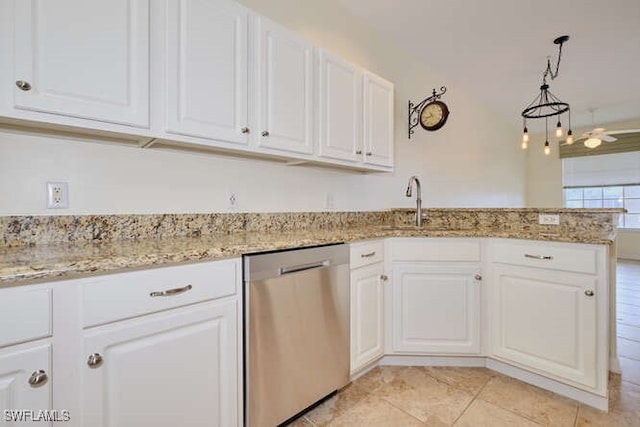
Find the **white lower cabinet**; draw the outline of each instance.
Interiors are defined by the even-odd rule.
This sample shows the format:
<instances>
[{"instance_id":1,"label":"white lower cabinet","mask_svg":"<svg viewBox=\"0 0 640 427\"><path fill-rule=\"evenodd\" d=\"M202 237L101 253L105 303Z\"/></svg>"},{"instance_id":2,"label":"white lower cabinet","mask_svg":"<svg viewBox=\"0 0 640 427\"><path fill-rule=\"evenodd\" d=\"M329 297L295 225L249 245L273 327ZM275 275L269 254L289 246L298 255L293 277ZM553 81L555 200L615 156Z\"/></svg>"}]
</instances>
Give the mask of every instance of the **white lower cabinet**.
<instances>
[{"instance_id":1,"label":"white lower cabinet","mask_svg":"<svg viewBox=\"0 0 640 427\"><path fill-rule=\"evenodd\" d=\"M0 350L0 417L0 426L19 425L49 425L38 419L46 416L38 412L51 409L52 388L51 373L51 344L47 342L38 342L27 345L18 345L6 348ZM33 415L25 413L33 410Z\"/></svg>"},{"instance_id":2,"label":"white lower cabinet","mask_svg":"<svg viewBox=\"0 0 640 427\"><path fill-rule=\"evenodd\" d=\"M366 241L368 242L350 244L351 270L351 357L350 370L352 375L384 355L384 285L388 280L384 272L383 258L384 254L384 245L382 241Z\"/></svg>"},{"instance_id":3,"label":"white lower cabinet","mask_svg":"<svg viewBox=\"0 0 640 427\"><path fill-rule=\"evenodd\" d=\"M481 272L480 263L481 245L479 240L473 239L441 238L396 238L389 241L388 251L392 267L391 316L391 352L399 354L476 354L480 352L480 314Z\"/></svg>"},{"instance_id":4,"label":"white lower cabinet","mask_svg":"<svg viewBox=\"0 0 640 427\"><path fill-rule=\"evenodd\" d=\"M493 355L554 376L592 388L597 385L597 354L596 295L598 284L594 277L571 273L503 265L493 267L493 288L491 317L492 323Z\"/></svg>"},{"instance_id":5,"label":"white lower cabinet","mask_svg":"<svg viewBox=\"0 0 640 427\"><path fill-rule=\"evenodd\" d=\"M237 334L238 302L236 297L173 310L169 312L121 322L88 330L85 335L84 346L87 362L83 368L84 421L96 427L105 426L131 427L144 426L238 426L238 391Z\"/></svg>"},{"instance_id":6,"label":"white lower cabinet","mask_svg":"<svg viewBox=\"0 0 640 427\"><path fill-rule=\"evenodd\" d=\"M422 352L432 354L459 354L478 353L480 349L480 292L479 275L480 267L476 264L461 264L455 263L451 265L424 262L420 263L393 263L393 350L397 352Z\"/></svg>"}]
</instances>

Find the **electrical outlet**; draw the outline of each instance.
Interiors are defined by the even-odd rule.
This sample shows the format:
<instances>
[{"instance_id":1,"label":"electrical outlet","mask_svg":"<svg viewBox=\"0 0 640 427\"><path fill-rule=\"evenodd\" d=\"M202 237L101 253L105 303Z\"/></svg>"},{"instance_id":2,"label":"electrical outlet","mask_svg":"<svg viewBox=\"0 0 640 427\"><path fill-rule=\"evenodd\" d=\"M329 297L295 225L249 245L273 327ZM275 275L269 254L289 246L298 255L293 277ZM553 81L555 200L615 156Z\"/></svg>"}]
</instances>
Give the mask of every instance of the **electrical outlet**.
<instances>
[{"instance_id":1,"label":"electrical outlet","mask_svg":"<svg viewBox=\"0 0 640 427\"><path fill-rule=\"evenodd\" d=\"M69 199L68 182L47 182L47 209L65 209L69 208Z\"/></svg>"},{"instance_id":2,"label":"electrical outlet","mask_svg":"<svg viewBox=\"0 0 640 427\"><path fill-rule=\"evenodd\" d=\"M559 225L559 215L557 214L539 214L539 218L538 220L539 224L544 225Z\"/></svg>"},{"instance_id":3,"label":"electrical outlet","mask_svg":"<svg viewBox=\"0 0 640 427\"><path fill-rule=\"evenodd\" d=\"M227 203L227 209L231 211L236 211L238 208L238 196L236 192L234 191L227 191L227 199L226 197Z\"/></svg>"},{"instance_id":4,"label":"electrical outlet","mask_svg":"<svg viewBox=\"0 0 640 427\"><path fill-rule=\"evenodd\" d=\"M332 193L327 193L326 196L325 204L325 208L328 210L332 210L335 209L335 201L334 194Z\"/></svg>"}]
</instances>

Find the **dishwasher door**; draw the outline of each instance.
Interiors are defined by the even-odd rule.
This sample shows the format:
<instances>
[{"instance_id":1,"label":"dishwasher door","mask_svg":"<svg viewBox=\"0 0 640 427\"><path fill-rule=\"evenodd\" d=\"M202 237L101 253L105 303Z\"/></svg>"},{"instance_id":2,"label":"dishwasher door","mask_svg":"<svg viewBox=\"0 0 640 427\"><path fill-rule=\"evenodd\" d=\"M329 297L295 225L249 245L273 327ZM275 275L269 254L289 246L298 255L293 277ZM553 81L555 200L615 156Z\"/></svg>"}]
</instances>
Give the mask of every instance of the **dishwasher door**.
<instances>
[{"instance_id":1,"label":"dishwasher door","mask_svg":"<svg viewBox=\"0 0 640 427\"><path fill-rule=\"evenodd\" d=\"M349 382L350 339L349 324L350 279L348 247L344 244L258 255L245 257L245 424L251 427L273 427L282 423L306 408Z\"/></svg>"}]
</instances>

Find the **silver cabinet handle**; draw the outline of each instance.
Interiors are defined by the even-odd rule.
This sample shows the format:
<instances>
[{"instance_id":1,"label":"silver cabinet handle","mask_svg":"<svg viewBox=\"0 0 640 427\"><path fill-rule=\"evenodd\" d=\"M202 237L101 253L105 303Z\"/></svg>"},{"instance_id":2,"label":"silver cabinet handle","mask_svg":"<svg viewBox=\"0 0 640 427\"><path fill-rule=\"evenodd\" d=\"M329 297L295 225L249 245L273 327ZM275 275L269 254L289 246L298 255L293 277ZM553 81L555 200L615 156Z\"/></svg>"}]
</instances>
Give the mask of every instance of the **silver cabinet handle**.
<instances>
[{"instance_id":1,"label":"silver cabinet handle","mask_svg":"<svg viewBox=\"0 0 640 427\"><path fill-rule=\"evenodd\" d=\"M192 289L192 285L188 285L180 288L175 288L162 291L155 291L150 293L151 298L152 297L156 297L173 296L181 294L188 291Z\"/></svg>"},{"instance_id":2,"label":"silver cabinet handle","mask_svg":"<svg viewBox=\"0 0 640 427\"><path fill-rule=\"evenodd\" d=\"M362 154L362 150L358 150L357 149L356 154L361 155Z\"/></svg>"},{"instance_id":3,"label":"silver cabinet handle","mask_svg":"<svg viewBox=\"0 0 640 427\"><path fill-rule=\"evenodd\" d=\"M367 151L366 156L371 156L372 154L372 152L368 152Z\"/></svg>"},{"instance_id":4,"label":"silver cabinet handle","mask_svg":"<svg viewBox=\"0 0 640 427\"><path fill-rule=\"evenodd\" d=\"M383 274L380 277L381 280L383 281L387 281L389 279L387 275Z\"/></svg>"},{"instance_id":5,"label":"silver cabinet handle","mask_svg":"<svg viewBox=\"0 0 640 427\"><path fill-rule=\"evenodd\" d=\"M476 274L474 277L474 278L476 281L480 281L482 280L482 276L480 274Z\"/></svg>"},{"instance_id":6,"label":"silver cabinet handle","mask_svg":"<svg viewBox=\"0 0 640 427\"><path fill-rule=\"evenodd\" d=\"M242 127L241 129L241 133L246 134L250 133L250 129L247 127Z\"/></svg>"},{"instance_id":7,"label":"silver cabinet handle","mask_svg":"<svg viewBox=\"0 0 640 427\"><path fill-rule=\"evenodd\" d=\"M92 368L96 368L102 365L103 361L103 357L98 353L94 353L89 356L87 362L88 366Z\"/></svg>"},{"instance_id":8,"label":"silver cabinet handle","mask_svg":"<svg viewBox=\"0 0 640 427\"><path fill-rule=\"evenodd\" d=\"M17 80L15 84L16 84L17 87L23 91L27 91L31 90L32 87L30 83L26 81L22 80Z\"/></svg>"},{"instance_id":9,"label":"silver cabinet handle","mask_svg":"<svg viewBox=\"0 0 640 427\"><path fill-rule=\"evenodd\" d=\"M361 258L369 258L375 256L376 252L377 251L375 251L365 254L361 254Z\"/></svg>"},{"instance_id":10,"label":"silver cabinet handle","mask_svg":"<svg viewBox=\"0 0 640 427\"><path fill-rule=\"evenodd\" d=\"M47 381L48 377L45 371L43 370L38 370L33 372L31 376L29 377L28 382L31 386L35 387L44 385Z\"/></svg>"},{"instance_id":11,"label":"silver cabinet handle","mask_svg":"<svg viewBox=\"0 0 640 427\"><path fill-rule=\"evenodd\" d=\"M595 296L594 295L594 291L590 289L588 289L584 291L585 295L589 297Z\"/></svg>"},{"instance_id":12,"label":"silver cabinet handle","mask_svg":"<svg viewBox=\"0 0 640 427\"><path fill-rule=\"evenodd\" d=\"M553 258L553 256L536 255L528 254L524 254L524 257L529 258L543 260L552 260Z\"/></svg>"},{"instance_id":13,"label":"silver cabinet handle","mask_svg":"<svg viewBox=\"0 0 640 427\"><path fill-rule=\"evenodd\" d=\"M266 131L263 131L261 135L264 137L268 137L269 136L269 132L265 130Z\"/></svg>"}]
</instances>

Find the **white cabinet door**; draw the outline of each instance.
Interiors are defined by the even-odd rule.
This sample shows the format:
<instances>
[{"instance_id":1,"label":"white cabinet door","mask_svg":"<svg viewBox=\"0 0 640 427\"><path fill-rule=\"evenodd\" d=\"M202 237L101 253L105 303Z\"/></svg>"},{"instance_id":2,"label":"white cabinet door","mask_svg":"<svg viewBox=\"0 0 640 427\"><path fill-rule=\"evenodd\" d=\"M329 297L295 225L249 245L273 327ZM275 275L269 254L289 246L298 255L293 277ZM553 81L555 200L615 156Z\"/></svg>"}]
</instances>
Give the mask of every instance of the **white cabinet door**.
<instances>
[{"instance_id":1,"label":"white cabinet door","mask_svg":"<svg viewBox=\"0 0 640 427\"><path fill-rule=\"evenodd\" d=\"M354 162L362 162L363 153L361 136L362 118L362 73L359 68L323 50L319 56L320 69L319 84L320 89L319 146L319 156Z\"/></svg>"},{"instance_id":2,"label":"white cabinet door","mask_svg":"<svg viewBox=\"0 0 640 427\"><path fill-rule=\"evenodd\" d=\"M248 38L248 10L236 3L225 0L172 0L167 3L166 15L167 23L165 63L167 72L166 91L167 95L166 102L167 132L244 144L248 144L248 83L247 76Z\"/></svg>"},{"instance_id":3,"label":"white cabinet door","mask_svg":"<svg viewBox=\"0 0 640 427\"><path fill-rule=\"evenodd\" d=\"M237 328L238 300L234 297L120 322L87 330L84 341L85 359L97 352L102 358L102 363L91 368L87 362L83 367L84 425L129 427L150 426L158 427L189 426L235 426L239 425L238 406L239 374Z\"/></svg>"},{"instance_id":4,"label":"white cabinet door","mask_svg":"<svg viewBox=\"0 0 640 427\"><path fill-rule=\"evenodd\" d=\"M15 0L14 68L16 85L13 89L15 108L142 127L149 127L149 7L148 0L122 0L100 1L72 0ZM22 87L27 83L31 89L23 90L18 87L20 81L25 82Z\"/></svg>"},{"instance_id":5,"label":"white cabinet door","mask_svg":"<svg viewBox=\"0 0 640 427\"><path fill-rule=\"evenodd\" d=\"M369 72L364 72L364 149L365 153L364 162L373 165L393 167L394 133L394 88L393 84Z\"/></svg>"},{"instance_id":6,"label":"white cabinet door","mask_svg":"<svg viewBox=\"0 0 640 427\"><path fill-rule=\"evenodd\" d=\"M534 268L499 265L493 265L492 270L490 308L492 349L495 356L546 373L590 387L597 387L597 299L607 297L597 294L597 279L593 276Z\"/></svg>"},{"instance_id":7,"label":"white cabinet door","mask_svg":"<svg viewBox=\"0 0 640 427\"><path fill-rule=\"evenodd\" d=\"M50 425L52 424L25 418L18 418L26 414L6 411L27 410L34 411L33 415L37 418L38 412L51 409L51 344L36 344L27 346L17 346L0 349L0 417L0 426L27 425ZM30 378L33 378L34 385L29 383ZM38 371L44 371L44 375ZM63 414L59 414L61 419Z\"/></svg>"},{"instance_id":8,"label":"white cabinet door","mask_svg":"<svg viewBox=\"0 0 640 427\"><path fill-rule=\"evenodd\" d=\"M383 319L383 263L378 263L353 270L351 274L351 373L355 372L369 363L382 356L384 352L383 339L384 328Z\"/></svg>"},{"instance_id":9,"label":"white cabinet door","mask_svg":"<svg viewBox=\"0 0 640 427\"><path fill-rule=\"evenodd\" d=\"M313 46L298 36L264 17L256 17L256 64L258 71L256 99L258 126L256 138L259 147L294 153L309 154L313 153Z\"/></svg>"},{"instance_id":10,"label":"white cabinet door","mask_svg":"<svg viewBox=\"0 0 640 427\"><path fill-rule=\"evenodd\" d=\"M480 282L473 277L480 272L478 264L451 263L447 264L426 264L394 263L392 280L393 292L393 317L392 322L393 350L399 352L414 352L440 354L478 353L480 348L479 332L480 328L479 308L480 304Z\"/></svg>"}]
</instances>

